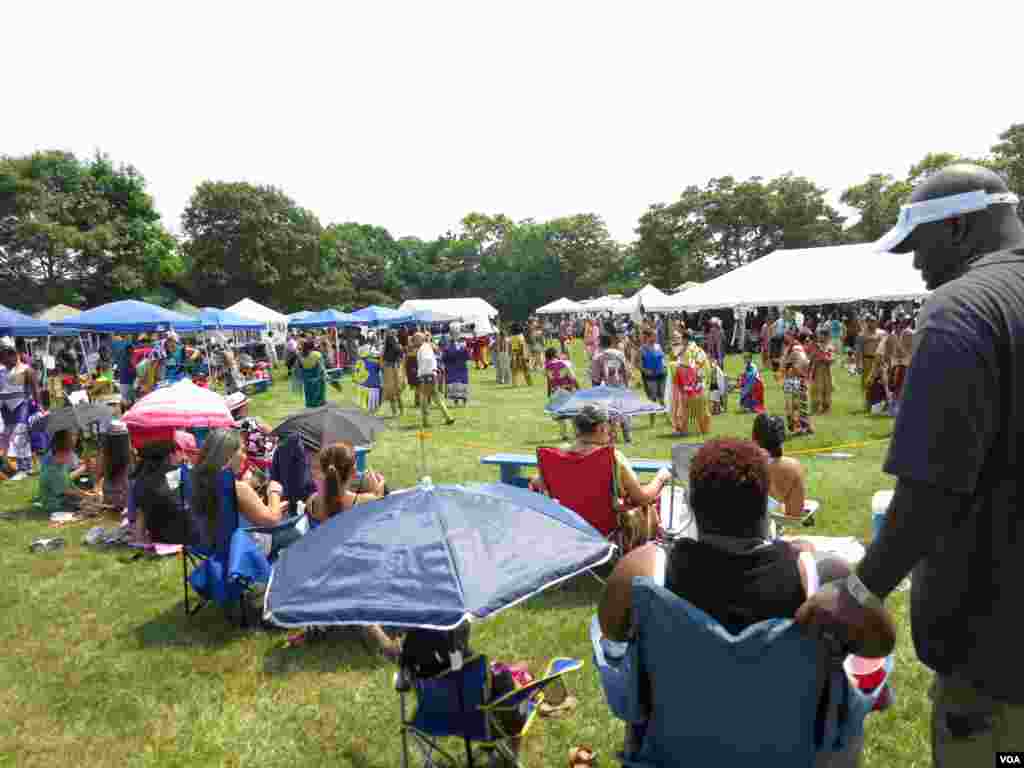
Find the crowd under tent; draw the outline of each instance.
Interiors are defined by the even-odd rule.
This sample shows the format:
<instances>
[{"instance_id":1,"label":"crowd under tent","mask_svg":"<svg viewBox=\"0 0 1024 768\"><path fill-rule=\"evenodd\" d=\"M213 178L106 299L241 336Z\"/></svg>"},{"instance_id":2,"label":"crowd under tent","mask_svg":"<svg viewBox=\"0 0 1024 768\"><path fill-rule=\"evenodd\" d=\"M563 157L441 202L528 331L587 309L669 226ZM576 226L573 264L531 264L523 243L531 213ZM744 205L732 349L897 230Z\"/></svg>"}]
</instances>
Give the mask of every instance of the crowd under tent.
<instances>
[{"instance_id":1,"label":"crowd under tent","mask_svg":"<svg viewBox=\"0 0 1024 768\"><path fill-rule=\"evenodd\" d=\"M536 314L566 314L581 311L582 308L580 304L565 297L564 297L544 305L536 310Z\"/></svg>"},{"instance_id":2,"label":"crowd under tent","mask_svg":"<svg viewBox=\"0 0 1024 768\"><path fill-rule=\"evenodd\" d=\"M283 334L287 331L289 320L287 316L261 304L248 297L225 309L246 319L259 321L269 330L277 330Z\"/></svg>"},{"instance_id":3,"label":"crowd under tent","mask_svg":"<svg viewBox=\"0 0 1024 768\"><path fill-rule=\"evenodd\" d=\"M481 298L473 297L471 298L432 299L417 299L404 301L398 309L402 312L409 312L413 313L428 310L456 318L464 324L473 324L476 335L488 335L496 331L491 321L499 315L498 310Z\"/></svg>"},{"instance_id":4,"label":"crowd under tent","mask_svg":"<svg viewBox=\"0 0 1024 768\"><path fill-rule=\"evenodd\" d=\"M929 293L920 274L913 266L913 254L897 254L878 252L874 244L857 244L806 249L778 250L703 284L644 306L646 311L663 312L687 311L692 312L717 308L808 306L840 304L862 301L905 301L925 298Z\"/></svg>"}]
</instances>

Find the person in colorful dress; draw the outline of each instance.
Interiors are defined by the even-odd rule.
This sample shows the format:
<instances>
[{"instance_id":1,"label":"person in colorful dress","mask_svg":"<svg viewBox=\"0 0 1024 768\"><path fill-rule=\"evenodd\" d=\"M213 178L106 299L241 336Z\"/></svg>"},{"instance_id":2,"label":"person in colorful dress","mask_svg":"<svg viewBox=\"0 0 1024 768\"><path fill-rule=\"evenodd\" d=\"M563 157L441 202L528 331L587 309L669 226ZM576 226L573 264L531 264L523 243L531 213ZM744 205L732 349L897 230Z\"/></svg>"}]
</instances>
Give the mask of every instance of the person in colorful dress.
<instances>
[{"instance_id":1,"label":"person in colorful dress","mask_svg":"<svg viewBox=\"0 0 1024 768\"><path fill-rule=\"evenodd\" d=\"M535 319L528 324L526 336L529 347L529 368L532 370L542 370L544 366L544 333L540 322Z\"/></svg>"},{"instance_id":2,"label":"person in colorful dress","mask_svg":"<svg viewBox=\"0 0 1024 768\"><path fill-rule=\"evenodd\" d=\"M708 323L705 344L706 351L709 358L714 362L721 366L723 362L723 335L720 318L712 317Z\"/></svg>"},{"instance_id":3,"label":"person in colorful dress","mask_svg":"<svg viewBox=\"0 0 1024 768\"><path fill-rule=\"evenodd\" d=\"M811 364L810 381L811 412L825 414L829 413L832 404L833 386L832 368L835 358L835 349L830 341L831 335L831 330L828 324L824 323L819 326L817 342L812 344L808 352Z\"/></svg>"},{"instance_id":4,"label":"person in colorful dress","mask_svg":"<svg viewBox=\"0 0 1024 768\"><path fill-rule=\"evenodd\" d=\"M554 347L545 350L545 372L547 384L547 394L549 399L559 392L575 392L578 388L578 383L571 365L567 360L560 358ZM559 425L561 438L564 440L568 439L565 419L556 419Z\"/></svg>"},{"instance_id":5,"label":"person in colorful dress","mask_svg":"<svg viewBox=\"0 0 1024 768\"><path fill-rule=\"evenodd\" d=\"M600 336L600 344L601 350L594 359L591 366L591 379L594 386L606 386L628 388L632 378L632 372L626 357L622 351L615 346L613 337L607 333ZM617 438L617 430L621 427L625 443L632 443L632 424L630 415L617 414L612 416L611 425L613 443Z\"/></svg>"},{"instance_id":6,"label":"person in colorful dress","mask_svg":"<svg viewBox=\"0 0 1024 768\"><path fill-rule=\"evenodd\" d=\"M475 343L474 337L470 334L465 334L460 340L454 340L445 347L442 355L442 359L447 378L447 398L452 401L454 406L460 404L464 407L468 405L470 387L468 366L470 345Z\"/></svg>"},{"instance_id":7,"label":"person in colorful dress","mask_svg":"<svg viewBox=\"0 0 1024 768\"><path fill-rule=\"evenodd\" d=\"M600 328L600 323L595 319L588 319L585 324L584 337L585 346L588 357L592 360L598 353L599 342L601 333Z\"/></svg>"},{"instance_id":8,"label":"person in colorful dress","mask_svg":"<svg viewBox=\"0 0 1024 768\"><path fill-rule=\"evenodd\" d=\"M890 414L895 417L897 413L905 377L910 364L912 355L913 335L910 318L903 316L897 319L894 331L886 340L883 354L889 378Z\"/></svg>"},{"instance_id":9,"label":"person in colorful dress","mask_svg":"<svg viewBox=\"0 0 1024 768\"><path fill-rule=\"evenodd\" d=\"M810 334L803 330L799 335L794 331L788 331L785 338L786 347L783 357L781 367L783 374L783 388L786 399L786 413L790 435L813 434L810 415L808 388L808 378L810 370L810 361L803 343L810 339Z\"/></svg>"},{"instance_id":10,"label":"person in colorful dress","mask_svg":"<svg viewBox=\"0 0 1024 768\"><path fill-rule=\"evenodd\" d=\"M742 412L759 414L765 412L764 399L764 385L759 371L753 360L753 353L748 352L744 355L745 366L740 383L740 408Z\"/></svg>"},{"instance_id":11,"label":"person in colorful dress","mask_svg":"<svg viewBox=\"0 0 1024 768\"><path fill-rule=\"evenodd\" d=\"M700 435L710 432L710 413L707 395L707 387L710 374L710 362L705 353L696 342L692 340L688 331L684 331L681 335L684 345L679 357L679 362L673 382L673 426L677 434L688 435L691 423L695 425Z\"/></svg>"},{"instance_id":12,"label":"person in colorful dress","mask_svg":"<svg viewBox=\"0 0 1024 768\"><path fill-rule=\"evenodd\" d=\"M358 358L352 378L359 387L360 404L371 414L378 410L381 400L381 368L379 360L374 354L369 344L363 344L357 350Z\"/></svg>"},{"instance_id":13,"label":"person in colorful dress","mask_svg":"<svg viewBox=\"0 0 1024 768\"><path fill-rule=\"evenodd\" d=\"M873 402L877 396L873 390L877 391L876 381L880 374L881 367L879 359L879 352L882 347L886 334L879 328L877 318L869 316L864 319L864 328L858 339L858 366L861 372L861 385L865 403L865 412L870 414Z\"/></svg>"},{"instance_id":14,"label":"person in colorful dress","mask_svg":"<svg viewBox=\"0 0 1024 768\"><path fill-rule=\"evenodd\" d=\"M566 316L561 322L559 326L559 337L562 354L569 355L569 346L573 337L573 328L571 320Z\"/></svg>"},{"instance_id":15,"label":"person in colorful dress","mask_svg":"<svg viewBox=\"0 0 1024 768\"><path fill-rule=\"evenodd\" d=\"M182 345L178 336L173 330L166 334L163 342L162 351L158 358L160 362L160 379L172 383L179 381L186 377L186 365L199 361L199 350Z\"/></svg>"},{"instance_id":16,"label":"person in colorful dress","mask_svg":"<svg viewBox=\"0 0 1024 768\"><path fill-rule=\"evenodd\" d=\"M12 480L22 480L32 472L32 449L28 426L32 401L39 402L40 396L36 376L32 368L19 358L14 340L5 336L0 342L0 412L3 424L2 441L0 445L0 453L15 460L16 470Z\"/></svg>"},{"instance_id":17,"label":"person in colorful dress","mask_svg":"<svg viewBox=\"0 0 1024 768\"><path fill-rule=\"evenodd\" d=\"M511 375L511 382L513 386L518 386L519 377L525 378L527 386L532 386L528 356L527 342L523 334L522 326L514 323L511 328L511 335L508 341L510 353Z\"/></svg>"},{"instance_id":18,"label":"person in colorful dress","mask_svg":"<svg viewBox=\"0 0 1024 768\"><path fill-rule=\"evenodd\" d=\"M303 355L296 369L297 375L296 379L304 392L305 408L316 408L326 404L326 369L321 352L316 349L316 342L308 338L303 344Z\"/></svg>"}]
</instances>

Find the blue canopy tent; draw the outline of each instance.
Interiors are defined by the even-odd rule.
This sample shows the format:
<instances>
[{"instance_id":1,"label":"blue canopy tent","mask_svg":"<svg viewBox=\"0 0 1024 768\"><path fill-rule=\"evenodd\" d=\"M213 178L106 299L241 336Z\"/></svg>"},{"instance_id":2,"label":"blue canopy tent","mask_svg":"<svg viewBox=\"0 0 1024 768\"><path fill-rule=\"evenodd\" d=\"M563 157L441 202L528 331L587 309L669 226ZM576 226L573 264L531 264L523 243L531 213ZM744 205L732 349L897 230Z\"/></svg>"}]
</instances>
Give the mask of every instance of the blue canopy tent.
<instances>
[{"instance_id":1,"label":"blue canopy tent","mask_svg":"<svg viewBox=\"0 0 1024 768\"><path fill-rule=\"evenodd\" d=\"M134 300L125 300L105 304L53 324L56 327L99 333L143 333L147 332L173 330L185 333L193 333L203 330L200 321L171 311L158 306Z\"/></svg>"},{"instance_id":2,"label":"blue canopy tent","mask_svg":"<svg viewBox=\"0 0 1024 768\"><path fill-rule=\"evenodd\" d=\"M6 307L0 304L0 336L43 337L50 335L51 331L49 323L35 319L29 316Z\"/></svg>"},{"instance_id":3,"label":"blue canopy tent","mask_svg":"<svg viewBox=\"0 0 1024 768\"><path fill-rule=\"evenodd\" d=\"M293 313L287 315L290 322L305 319L315 314L314 312L310 311L301 311Z\"/></svg>"},{"instance_id":4,"label":"blue canopy tent","mask_svg":"<svg viewBox=\"0 0 1024 768\"><path fill-rule=\"evenodd\" d=\"M356 311L350 315L355 319L354 323L374 327L384 327L416 322L416 317L410 312L405 312L378 306L372 305Z\"/></svg>"},{"instance_id":5,"label":"blue canopy tent","mask_svg":"<svg viewBox=\"0 0 1024 768\"><path fill-rule=\"evenodd\" d=\"M202 325L203 330L239 330L260 331L265 327L265 323L248 319L230 311L213 307L205 307L200 310L199 319Z\"/></svg>"},{"instance_id":6,"label":"blue canopy tent","mask_svg":"<svg viewBox=\"0 0 1024 768\"><path fill-rule=\"evenodd\" d=\"M290 321L289 326L293 328L312 328L335 327L360 324L360 321L355 318L354 315L346 313L333 309L327 309L320 312L312 313L308 313L307 317Z\"/></svg>"}]
</instances>

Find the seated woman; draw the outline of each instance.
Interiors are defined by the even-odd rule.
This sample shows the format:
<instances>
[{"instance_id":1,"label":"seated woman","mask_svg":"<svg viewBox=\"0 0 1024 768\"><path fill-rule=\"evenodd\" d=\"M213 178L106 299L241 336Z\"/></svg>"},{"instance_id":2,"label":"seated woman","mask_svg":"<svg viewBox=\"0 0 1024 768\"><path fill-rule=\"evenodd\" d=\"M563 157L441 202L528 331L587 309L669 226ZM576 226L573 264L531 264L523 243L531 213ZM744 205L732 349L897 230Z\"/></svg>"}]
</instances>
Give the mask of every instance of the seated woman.
<instances>
[{"instance_id":1,"label":"seated woman","mask_svg":"<svg viewBox=\"0 0 1024 768\"><path fill-rule=\"evenodd\" d=\"M318 523L323 523L337 515L346 513L356 505L382 498L385 494L385 481L381 474L369 471L363 475L361 491L352 490L359 482L356 466L356 456L352 445L347 442L339 442L322 448L319 457L320 472L315 475L319 491L309 498L307 509L310 518ZM401 645L386 634L379 625L370 625L362 628L364 643L378 650L388 658L397 659L401 651Z\"/></svg>"},{"instance_id":2,"label":"seated woman","mask_svg":"<svg viewBox=\"0 0 1024 768\"><path fill-rule=\"evenodd\" d=\"M87 466L81 462L75 451L77 440L77 433L67 430L61 430L54 434L51 441L51 453L43 458L36 501L47 515L63 512L77 512L84 502L92 501L98 497L97 493L77 488L76 480L87 471Z\"/></svg>"},{"instance_id":3,"label":"seated woman","mask_svg":"<svg viewBox=\"0 0 1024 768\"><path fill-rule=\"evenodd\" d=\"M172 487L169 478L173 478L184 458L176 444L169 439L144 444L139 451L139 461L132 475L126 514L127 522L133 527L135 543L142 544L158 543L165 544L200 545L209 544L208 529L204 522L191 514L180 491Z\"/></svg>"},{"instance_id":4,"label":"seated woman","mask_svg":"<svg viewBox=\"0 0 1024 768\"><path fill-rule=\"evenodd\" d=\"M658 512L655 504L665 486L671 478L671 472L662 468L650 483L641 484L626 457L616 448L614 452L616 472L615 482L619 505L626 508L643 508L644 514L635 518L635 530L625 532L629 541L635 546L654 537L658 528ZM593 405L586 405L575 418L576 442L568 451L585 455L612 444L610 420L606 411ZM530 481L531 490L548 493L543 480L539 475Z\"/></svg>"},{"instance_id":5,"label":"seated woman","mask_svg":"<svg viewBox=\"0 0 1024 768\"><path fill-rule=\"evenodd\" d=\"M352 445L347 442L339 442L321 449L318 461L320 472L314 475L319 490L308 499L307 511L311 519L320 523L349 510L357 504L372 501L383 497L385 493L385 481L382 474L370 471L366 472L360 483L356 467L356 456Z\"/></svg>"},{"instance_id":6,"label":"seated woman","mask_svg":"<svg viewBox=\"0 0 1024 768\"><path fill-rule=\"evenodd\" d=\"M746 413L752 412L760 414L764 412L764 390L763 381L756 365L753 361L753 354L749 352L745 354L745 368L741 378L740 387L740 409Z\"/></svg>"},{"instance_id":7,"label":"seated woman","mask_svg":"<svg viewBox=\"0 0 1024 768\"><path fill-rule=\"evenodd\" d=\"M269 504L265 504L251 483L252 475L238 479L245 457L240 433L234 430L214 429L208 435L202 447L197 464L193 471L192 492L192 512L207 524L207 529L211 534L216 531L219 507L217 499L217 477L222 470L231 469L236 478L235 488L241 526L272 526L282 521L289 502L282 500L282 485L272 480L268 487Z\"/></svg>"},{"instance_id":8,"label":"seated woman","mask_svg":"<svg viewBox=\"0 0 1024 768\"><path fill-rule=\"evenodd\" d=\"M701 448L690 464L690 502L699 530L699 540L679 539L668 549L653 543L635 550L620 559L608 581L597 611L602 634L612 641L627 642L632 630L632 590L634 577L648 577L715 619L734 636L759 621L776 618L792 618L818 584L843 579L851 572L847 563L831 556L816 556L809 545L765 540L766 506L769 485L768 466L763 450L751 441L732 439L711 439ZM895 645L895 627L887 616L882 630L884 647L862 648L863 653L884 657ZM648 685L656 685L657 675L648 676ZM860 744L850 745L859 752Z\"/></svg>"},{"instance_id":9,"label":"seated woman","mask_svg":"<svg viewBox=\"0 0 1024 768\"><path fill-rule=\"evenodd\" d=\"M805 474L804 469L798 460L790 457L784 457L782 446L786 436L785 423L783 418L762 413L754 419L752 439L768 454L769 504L776 501L782 508L780 512L798 519L802 517L806 499Z\"/></svg>"}]
</instances>

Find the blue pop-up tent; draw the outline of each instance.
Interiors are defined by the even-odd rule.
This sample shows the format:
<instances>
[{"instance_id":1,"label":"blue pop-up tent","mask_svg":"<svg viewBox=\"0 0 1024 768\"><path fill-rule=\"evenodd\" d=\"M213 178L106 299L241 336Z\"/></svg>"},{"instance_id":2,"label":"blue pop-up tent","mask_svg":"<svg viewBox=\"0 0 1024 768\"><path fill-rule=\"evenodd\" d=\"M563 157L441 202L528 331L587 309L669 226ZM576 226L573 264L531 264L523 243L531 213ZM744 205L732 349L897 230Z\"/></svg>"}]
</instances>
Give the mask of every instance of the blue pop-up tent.
<instances>
[{"instance_id":1,"label":"blue pop-up tent","mask_svg":"<svg viewBox=\"0 0 1024 768\"><path fill-rule=\"evenodd\" d=\"M357 319L354 315L346 313L333 309L327 309L320 312L314 313L309 313L306 317L290 321L289 326L293 328L305 328L336 327L360 324L361 321Z\"/></svg>"},{"instance_id":2,"label":"blue pop-up tent","mask_svg":"<svg viewBox=\"0 0 1024 768\"><path fill-rule=\"evenodd\" d=\"M265 323L249 319L230 311L213 307L205 307L200 310L199 319L204 330L235 330L260 331L265 327Z\"/></svg>"},{"instance_id":3,"label":"blue pop-up tent","mask_svg":"<svg viewBox=\"0 0 1024 768\"><path fill-rule=\"evenodd\" d=\"M50 325L43 321L38 320L9 308L0 305L0 336L44 337L50 335Z\"/></svg>"},{"instance_id":4,"label":"blue pop-up tent","mask_svg":"<svg viewBox=\"0 0 1024 768\"><path fill-rule=\"evenodd\" d=\"M416 322L416 318L412 313L371 305L351 313L356 324L376 327L396 325Z\"/></svg>"},{"instance_id":5,"label":"blue pop-up tent","mask_svg":"<svg viewBox=\"0 0 1024 768\"><path fill-rule=\"evenodd\" d=\"M203 329L200 321L154 305L134 300L124 300L110 303L85 311L75 316L53 324L56 327L100 333L139 333L172 330L186 333L197 332Z\"/></svg>"}]
</instances>

